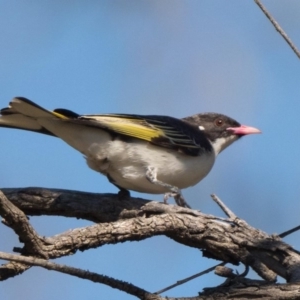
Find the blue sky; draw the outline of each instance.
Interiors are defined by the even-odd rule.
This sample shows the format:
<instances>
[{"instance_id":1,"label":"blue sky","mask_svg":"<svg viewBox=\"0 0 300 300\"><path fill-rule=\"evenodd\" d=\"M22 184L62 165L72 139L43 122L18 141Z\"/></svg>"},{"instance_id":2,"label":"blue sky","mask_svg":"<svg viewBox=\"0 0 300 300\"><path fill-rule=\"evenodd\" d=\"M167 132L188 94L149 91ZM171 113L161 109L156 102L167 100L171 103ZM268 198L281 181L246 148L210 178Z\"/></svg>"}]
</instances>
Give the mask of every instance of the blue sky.
<instances>
[{"instance_id":1,"label":"blue sky","mask_svg":"<svg viewBox=\"0 0 300 300\"><path fill-rule=\"evenodd\" d=\"M24 96L49 109L60 107L71 109L78 113L110 113L161 114L181 117L208 111L227 114L242 123L260 128L264 134L243 138L221 154L210 174L196 186L183 191L191 206L208 214L224 215L209 197L214 192L240 217L245 219L248 223L269 233L279 233L299 224L300 166L299 162L300 140L298 131L300 124L300 75L299 60L253 1L192 0L62 1L13 1L0 1L0 106L4 108L14 96ZM58 139L23 131L1 129L0 187L24 187L33 186L70 189L94 192L117 192L116 188L107 182L106 178L89 169L81 155ZM56 260L57 262L79 267L127 281L153 292L218 263L204 258L199 250L182 246L164 237L157 237L144 241L103 247ZM38 268L33 268L22 275L1 283L0 298L12 300L22 296L27 299L133 299L133 297L107 287ZM264 4L296 44L300 48L300 1L264 0ZM31 221L40 235L52 235L73 228L90 224L89 222L57 217L32 217ZM167 296L193 296L204 287L219 284L222 280L211 274L168 292ZM18 245L18 239L8 227L0 226L1 251L11 252L13 247ZM299 249L299 232L284 240ZM160 202L163 196L131 193Z\"/></svg>"}]
</instances>

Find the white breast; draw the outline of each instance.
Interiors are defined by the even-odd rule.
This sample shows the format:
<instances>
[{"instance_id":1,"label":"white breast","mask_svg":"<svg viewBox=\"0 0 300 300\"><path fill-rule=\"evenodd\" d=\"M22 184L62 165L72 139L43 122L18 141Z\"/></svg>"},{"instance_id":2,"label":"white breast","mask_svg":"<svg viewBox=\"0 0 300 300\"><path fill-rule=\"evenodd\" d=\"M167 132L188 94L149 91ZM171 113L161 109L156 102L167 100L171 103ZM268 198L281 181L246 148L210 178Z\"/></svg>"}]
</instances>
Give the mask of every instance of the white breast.
<instances>
[{"instance_id":1,"label":"white breast","mask_svg":"<svg viewBox=\"0 0 300 300\"><path fill-rule=\"evenodd\" d=\"M170 191L165 188L151 183L146 177L146 172L149 167L155 168L157 175L157 179L182 189L196 184L208 174L214 164L215 158L215 153L211 151L210 155L194 156L189 156L173 150L151 145L145 142L136 140L135 144L121 141L110 141L104 144L96 144L91 145L89 152L86 158L89 166L95 170L111 177L117 185L129 190L133 190L145 193L155 193L160 194Z\"/></svg>"}]
</instances>

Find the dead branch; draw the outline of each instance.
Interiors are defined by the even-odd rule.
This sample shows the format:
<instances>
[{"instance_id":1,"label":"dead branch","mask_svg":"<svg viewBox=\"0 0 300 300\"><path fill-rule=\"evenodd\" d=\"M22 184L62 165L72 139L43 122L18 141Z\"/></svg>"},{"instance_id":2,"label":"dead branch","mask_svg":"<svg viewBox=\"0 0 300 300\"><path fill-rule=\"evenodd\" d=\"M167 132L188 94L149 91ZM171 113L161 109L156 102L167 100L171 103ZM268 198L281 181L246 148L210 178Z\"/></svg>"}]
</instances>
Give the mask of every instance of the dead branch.
<instances>
[{"instance_id":1,"label":"dead branch","mask_svg":"<svg viewBox=\"0 0 300 300\"><path fill-rule=\"evenodd\" d=\"M29 255L37 259L43 256L52 259L67 255L73 254L78 250L82 251L102 246L106 244L114 244L126 241L138 241L158 235L164 235L181 244L200 249L203 251L204 256L235 264L243 263L245 266L249 266L261 276L264 280L261 285L276 289L275 285L270 283L275 282L277 274L285 279L289 283L294 283L293 287L297 286L300 279L300 254L290 246L284 243L278 236L270 235L252 227L244 221L235 216L220 199L214 197L222 209L230 215L229 219L204 214L198 211L137 198L132 198L121 200L116 195L104 194L94 194L71 191L36 188L28 188L26 189L2 189L4 194L0 198L0 214L6 218L5 224L11 227L22 239L24 246L19 252L18 269L11 268L11 262L0 267L0 279L4 280L25 271L29 263L20 263L23 257ZM76 228L51 237L40 237L30 225L28 220L22 216L22 211L27 215L54 215L81 218L97 222L97 224L80 228ZM29 236L34 242L26 242ZM37 245L35 241L38 241L38 248L41 252L36 251ZM148 296L155 295L145 292ZM281 285L281 289L287 285ZM232 276L227 279L233 280Z\"/></svg>"},{"instance_id":2,"label":"dead branch","mask_svg":"<svg viewBox=\"0 0 300 300\"><path fill-rule=\"evenodd\" d=\"M89 280L93 282L100 283L104 284L142 299L154 299L154 295L152 295L152 298L149 298L150 294L144 290L137 287L129 283L106 276L102 275L92 272L75 268L69 266L58 264L34 257L22 256L14 255L0 252L0 259L8 260L32 266L39 266L49 270L52 270L78 277L84 279ZM160 297L156 298L159 299Z\"/></svg>"},{"instance_id":3,"label":"dead branch","mask_svg":"<svg viewBox=\"0 0 300 300\"><path fill-rule=\"evenodd\" d=\"M292 41L285 32L279 24L272 16L263 5L259 0L254 0L255 2L259 7L265 15L270 21L276 30L284 39L297 56L299 59L300 57L300 53L299 51Z\"/></svg>"}]
</instances>

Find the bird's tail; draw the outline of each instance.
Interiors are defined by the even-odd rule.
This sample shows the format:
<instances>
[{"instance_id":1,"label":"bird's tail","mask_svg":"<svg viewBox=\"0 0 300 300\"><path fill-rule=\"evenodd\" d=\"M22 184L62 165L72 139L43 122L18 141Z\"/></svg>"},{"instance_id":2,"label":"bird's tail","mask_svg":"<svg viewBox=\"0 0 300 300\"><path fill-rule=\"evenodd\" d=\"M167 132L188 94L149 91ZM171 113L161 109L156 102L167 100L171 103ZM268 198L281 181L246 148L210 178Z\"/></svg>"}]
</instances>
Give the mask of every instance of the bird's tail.
<instances>
[{"instance_id":1,"label":"bird's tail","mask_svg":"<svg viewBox=\"0 0 300 300\"><path fill-rule=\"evenodd\" d=\"M56 136L56 135L49 131L36 121L39 118L50 118L69 119L61 113L49 111L45 109L31 101L25 98L21 97L16 97L9 103L9 107L0 110L0 127L4 127L11 128L20 129Z\"/></svg>"},{"instance_id":2,"label":"bird's tail","mask_svg":"<svg viewBox=\"0 0 300 300\"><path fill-rule=\"evenodd\" d=\"M73 147L85 155L88 155L92 145L105 143L111 140L111 134L105 130L100 126L96 125L88 120L81 120L79 115L67 109L56 109L53 111L49 111L29 100L21 97L16 97L10 102L9 107L0 110L0 127L16 128L34 132L46 134L60 138Z\"/></svg>"}]
</instances>

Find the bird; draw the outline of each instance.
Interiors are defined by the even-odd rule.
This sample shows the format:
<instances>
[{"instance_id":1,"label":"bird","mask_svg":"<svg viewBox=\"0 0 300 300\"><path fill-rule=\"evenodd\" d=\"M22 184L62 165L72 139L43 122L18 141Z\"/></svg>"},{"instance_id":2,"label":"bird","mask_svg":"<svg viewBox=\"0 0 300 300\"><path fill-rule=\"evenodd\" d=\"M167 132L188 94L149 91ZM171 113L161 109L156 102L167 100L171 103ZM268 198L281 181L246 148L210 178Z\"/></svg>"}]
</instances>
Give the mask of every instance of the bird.
<instances>
[{"instance_id":1,"label":"bird","mask_svg":"<svg viewBox=\"0 0 300 300\"><path fill-rule=\"evenodd\" d=\"M0 127L20 129L58 137L83 154L89 167L107 177L108 180L118 188L120 198L130 196L130 191L151 194L164 194L163 200L166 204L169 197L173 197L178 206L190 207L183 197L181 190L195 185L203 179L211 170L215 162L217 155L234 142L246 135L260 133L262 132L257 128L243 125L229 117L218 113L200 113L180 119L169 116L157 115L113 114L102 114L80 115L70 110L58 108L51 111L44 108L24 97L14 97L8 107L0 109Z\"/></svg>"}]
</instances>

